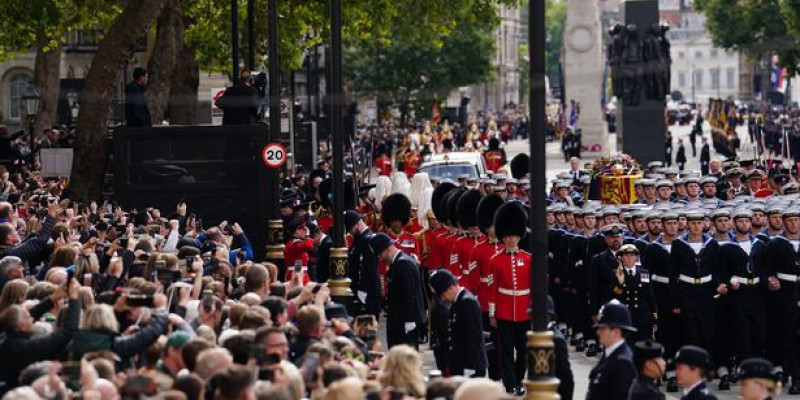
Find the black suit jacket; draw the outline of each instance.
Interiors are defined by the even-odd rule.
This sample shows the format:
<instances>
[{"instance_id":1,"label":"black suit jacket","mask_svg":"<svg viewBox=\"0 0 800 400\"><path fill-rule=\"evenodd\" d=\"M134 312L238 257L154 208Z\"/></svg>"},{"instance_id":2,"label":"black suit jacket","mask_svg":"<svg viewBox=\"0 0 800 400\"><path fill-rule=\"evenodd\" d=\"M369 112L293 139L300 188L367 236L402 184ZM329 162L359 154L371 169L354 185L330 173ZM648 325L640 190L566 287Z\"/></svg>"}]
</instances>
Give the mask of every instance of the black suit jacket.
<instances>
[{"instance_id":1,"label":"black suit jacket","mask_svg":"<svg viewBox=\"0 0 800 400\"><path fill-rule=\"evenodd\" d=\"M134 82L132 82L125 87L125 115L127 127L149 127L152 125L151 118L144 94L145 89Z\"/></svg>"},{"instance_id":2,"label":"black suit jacket","mask_svg":"<svg viewBox=\"0 0 800 400\"><path fill-rule=\"evenodd\" d=\"M351 280L351 289L356 296L356 300L359 305L358 310L359 312L371 314L378 316L380 314L382 298L380 276L378 270L378 266L377 257L369 245L369 241L373 234L371 230L367 229L360 234L354 236L353 244L349 250L348 259L348 275ZM358 292L366 293L366 301L362 302Z\"/></svg>"},{"instance_id":3,"label":"black suit jacket","mask_svg":"<svg viewBox=\"0 0 800 400\"><path fill-rule=\"evenodd\" d=\"M330 251L334 243L332 237L326 236L320 243L317 249L316 277L317 282L327 282L330 276Z\"/></svg>"},{"instance_id":4,"label":"black suit jacket","mask_svg":"<svg viewBox=\"0 0 800 400\"><path fill-rule=\"evenodd\" d=\"M615 351L608 356L604 356L590 373L589 378L589 389L587 393L586 400L613 400L626 399L628 396L629 389L636 376L636 371L632 360L633 356L631 349L626 343L622 343Z\"/></svg>"},{"instance_id":5,"label":"black suit jacket","mask_svg":"<svg viewBox=\"0 0 800 400\"><path fill-rule=\"evenodd\" d=\"M244 85L236 85L226 89L224 94L216 100L215 105L224 111L223 120L223 125L250 124L254 123L257 117L259 102L258 104L257 89Z\"/></svg>"},{"instance_id":6,"label":"black suit jacket","mask_svg":"<svg viewBox=\"0 0 800 400\"><path fill-rule=\"evenodd\" d=\"M487 367L487 362L483 332L481 307L475 296L464 288L458 295L450 308L448 328L448 333L450 345L452 374L457 375L463 375L466 368L475 371L476 376L483 376Z\"/></svg>"},{"instance_id":7,"label":"black suit jacket","mask_svg":"<svg viewBox=\"0 0 800 400\"><path fill-rule=\"evenodd\" d=\"M408 335L405 331L405 323L416 323L415 330L424 329L424 310L422 289L418 264L409 256L402 252L392 261L387 273L387 286L388 290L387 301L387 336L390 347L403 341L401 339Z\"/></svg>"},{"instance_id":8,"label":"black suit jacket","mask_svg":"<svg viewBox=\"0 0 800 400\"><path fill-rule=\"evenodd\" d=\"M703 382L681 398L681 400L717 400L716 396L707 386L705 382Z\"/></svg>"},{"instance_id":9,"label":"black suit jacket","mask_svg":"<svg viewBox=\"0 0 800 400\"><path fill-rule=\"evenodd\" d=\"M632 384L629 391L628 400L665 400L665 394L661 392L658 385L651 379L640 375Z\"/></svg>"},{"instance_id":10,"label":"black suit jacket","mask_svg":"<svg viewBox=\"0 0 800 400\"><path fill-rule=\"evenodd\" d=\"M620 263L610 250L606 250L593 257L591 265L589 269L589 300L590 314L597 314L600 308L606 303L612 299L614 295L613 291L615 283L614 273Z\"/></svg>"}]
</instances>

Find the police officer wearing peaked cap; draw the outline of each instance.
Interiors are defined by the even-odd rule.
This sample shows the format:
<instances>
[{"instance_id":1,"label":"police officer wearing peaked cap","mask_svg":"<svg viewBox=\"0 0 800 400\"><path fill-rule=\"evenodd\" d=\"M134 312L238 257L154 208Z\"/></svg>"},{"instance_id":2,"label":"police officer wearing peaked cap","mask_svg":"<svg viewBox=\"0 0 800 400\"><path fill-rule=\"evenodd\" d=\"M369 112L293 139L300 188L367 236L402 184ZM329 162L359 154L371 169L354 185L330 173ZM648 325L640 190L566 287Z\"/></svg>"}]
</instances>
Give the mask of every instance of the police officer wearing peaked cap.
<instances>
[{"instance_id":1,"label":"police officer wearing peaked cap","mask_svg":"<svg viewBox=\"0 0 800 400\"><path fill-rule=\"evenodd\" d=\"M633 351L633 358L637 371L638 375L636 379L632 384L630 388L628 400L658 400L665 399L665 395L661 392L657 383L665 371L666 367L666 362L663 357L664 349L662 345L650 339L645 339L634 344Z\"/></svg>"},{"instance_id":2,"label":"police officer wearing peaked cap","mask_svg":"<svg viewBox=\"0 0 800 400\"><path fill-rule=\"evenodd\" d=\"M683 389L683 395L680 400L717 400L716 396L706 385L704 378L713 366L708 352L704 349L697 346L687 345L680 348L676 354L675 358L676 368L676 376L679 384Z\"/></svg>"},{"instance_id":3,"label":"police officer wearing peaked cap","mask_svg":"<svg viewBox=\"0 0 800 400\"><path fill-rule=\"evenodd\" d=\"M598 341L605 348L602 358L589 374L589 385L586 400L610 400L627 399L629 389L636 376L636 372L633 362L633 353L624 338L625 334L637 331L632 325L630 312L627 307L616 300L612 300L604 305L599 312L599 318L596 324Z\"/></svg>"},{"instance_id":4,"label":"police officer wearing peaked cap","mask_svg":"<svg viewBox=\"0 0 800 400\"><path fill-rule=\"evenodd\" d=\"M771 400L775 396L780 395L781 384L773 372L773 364L767 360L762 358L750 358L742 361L738 369L738 374L740 381L740 393L743 400Z\"/></svg>"}]
</instances>

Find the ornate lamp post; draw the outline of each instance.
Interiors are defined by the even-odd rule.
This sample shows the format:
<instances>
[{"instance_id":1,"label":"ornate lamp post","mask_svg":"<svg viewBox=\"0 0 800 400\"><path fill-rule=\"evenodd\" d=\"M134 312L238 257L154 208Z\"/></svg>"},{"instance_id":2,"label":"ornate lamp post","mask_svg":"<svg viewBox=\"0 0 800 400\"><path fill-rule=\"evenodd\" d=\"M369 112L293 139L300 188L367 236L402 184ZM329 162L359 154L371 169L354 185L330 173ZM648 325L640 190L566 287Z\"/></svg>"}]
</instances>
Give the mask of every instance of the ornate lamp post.
<instances>
[{"instance_id":1,"label":"ornate lamp post","mask_svg":"<svg viewBox=\"0 0 800 400\"><path fill-rule=\"evenodd\" d=\"M30 144L30 161L32 165L35 158L34 148L35 146L35 139L34 124L35 118L39 110L41 98L39 94L31 84L21 97L22 104L28 121L28 125Z\"/></svg>"},{"instance_id":2,"label":"ornate lamp post","mask_svg":"<svg viewBox=\"0 0 800 400\"><path fill-rule=\"evenodd\" d=\"M277 0L268 0L268 28L269 90L269 137L268 142L278 142L280 138L280 76L278 54L278 21ZM283 222L278 212L280 200L280 188L278 170L270 168L267 174L268 188L268 219L267 248L266 259L278 266L281 276L285 273L283 251L284 247L283 240Z\"/></svg>"}]
</instances>

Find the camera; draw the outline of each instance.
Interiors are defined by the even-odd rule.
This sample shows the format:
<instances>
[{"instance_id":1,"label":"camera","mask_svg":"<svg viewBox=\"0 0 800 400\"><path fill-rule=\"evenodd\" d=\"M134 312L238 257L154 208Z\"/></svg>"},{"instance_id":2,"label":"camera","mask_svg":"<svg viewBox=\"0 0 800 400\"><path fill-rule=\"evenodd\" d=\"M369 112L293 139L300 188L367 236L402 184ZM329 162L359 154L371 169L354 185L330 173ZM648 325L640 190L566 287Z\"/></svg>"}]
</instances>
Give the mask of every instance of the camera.
<instances>
[{"instance_id":1,"label":"camera","mask_svg":"<svg viewBox=\"0 0 800 400\"><path fill-rule=\"evenodd\" d=\"M137 293L128 294L126 298L126 304L130 307L154 307L153 298L154 297L143 294Z\"/></svg>"}]
</instances>

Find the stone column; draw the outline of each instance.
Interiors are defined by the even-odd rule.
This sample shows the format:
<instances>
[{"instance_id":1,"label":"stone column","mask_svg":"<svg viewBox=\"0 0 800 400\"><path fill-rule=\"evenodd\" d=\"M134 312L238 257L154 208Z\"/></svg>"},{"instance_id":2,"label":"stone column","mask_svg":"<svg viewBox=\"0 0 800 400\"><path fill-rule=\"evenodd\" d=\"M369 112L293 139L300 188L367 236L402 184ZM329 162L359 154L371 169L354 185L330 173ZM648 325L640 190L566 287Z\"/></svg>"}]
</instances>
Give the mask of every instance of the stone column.
<instances>
[{"instance_id":1,"label":"stone column","mask_svg":"<svg viewBox=\"0 0 800 400\"><path fill-rule=\"evenodd\" d=\"M569 104L572 99L580 104L580 116L575 127L582 130L582 157L594 157L602 155L607 149L607 126L604 119L602 99L604 62L601 37L601 25L597 0L568 0L566 24L564 34L564 74L565 96L563 100L567 106L564 112L570 113Z\"/></svg>"}]
</instances>

